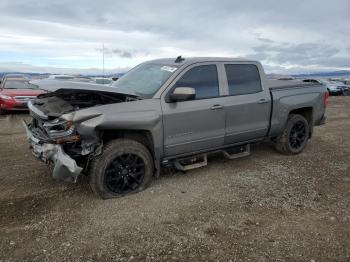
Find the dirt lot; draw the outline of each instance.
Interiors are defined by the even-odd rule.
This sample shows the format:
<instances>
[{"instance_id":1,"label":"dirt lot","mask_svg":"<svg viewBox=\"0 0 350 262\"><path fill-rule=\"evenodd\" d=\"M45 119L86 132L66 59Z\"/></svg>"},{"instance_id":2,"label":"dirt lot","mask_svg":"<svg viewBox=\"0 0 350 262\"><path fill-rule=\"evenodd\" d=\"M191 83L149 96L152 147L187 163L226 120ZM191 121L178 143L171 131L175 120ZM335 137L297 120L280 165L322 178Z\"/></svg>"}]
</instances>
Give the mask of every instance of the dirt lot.
<instances>
[{"instance_id":1,"label":"dirt lot","mask_svg":"<svg viewBox=\"0 0 350 262\"><path fill-rule=\"evenodd\" d=\"M43 261L69 260L82 261L160 261L175 260L196 261L200 260L239 261L350 261L350 97L332 97L328 112L328 121L326 125L315 129L314 135L305 152L297 156L284 156L275 152L270 144L254 145L251 157L234 160L227 160L220 156L212 157L207 167L191 171L185 174L166 171L146 191L123 198L111 200L101 200L93 195L86 181L82 180L77 184L63 184L53 180L47 167L33 158L28 148L20 121L26 114L5 116L0 119L0 261Z\"/></svg>"}]
</instances>

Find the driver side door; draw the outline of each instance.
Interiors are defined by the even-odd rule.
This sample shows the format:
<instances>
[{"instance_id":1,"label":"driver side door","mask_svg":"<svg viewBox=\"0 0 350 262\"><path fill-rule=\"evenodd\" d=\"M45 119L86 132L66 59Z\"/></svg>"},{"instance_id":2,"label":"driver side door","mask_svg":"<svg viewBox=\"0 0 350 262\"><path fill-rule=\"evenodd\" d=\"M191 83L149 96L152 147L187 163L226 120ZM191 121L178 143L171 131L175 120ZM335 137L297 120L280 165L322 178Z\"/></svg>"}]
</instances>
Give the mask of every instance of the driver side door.
<instances>
[{"instance_id":1,"label":"driver side door","mask_svg":"<svg viewBox=\"0 0 350 262\"><path fill-rule=\"evenodd\" d=\"M219 79L217 64L216 63L204 64L194 65L188 68L177 77L166 95L170 95L176 87L190 87L195 89L196 95L195 99L187 101L175 102L166 102L166 98L162 96L163 125L164 139L164 152L166 157L198 152L223 146L225 133L225 111L222 105L223 99L220 95L222 94L222 90Z\"/></svg>"}]
</instances>

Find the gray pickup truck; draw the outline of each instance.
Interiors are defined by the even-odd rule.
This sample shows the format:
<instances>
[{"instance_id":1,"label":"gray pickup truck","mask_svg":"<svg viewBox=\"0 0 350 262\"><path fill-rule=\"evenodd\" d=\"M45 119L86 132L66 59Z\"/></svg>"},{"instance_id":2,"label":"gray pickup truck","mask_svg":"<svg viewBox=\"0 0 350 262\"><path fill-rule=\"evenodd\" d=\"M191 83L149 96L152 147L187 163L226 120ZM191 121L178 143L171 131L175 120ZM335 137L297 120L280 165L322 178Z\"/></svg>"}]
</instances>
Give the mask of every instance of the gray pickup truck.
<instances>
[{"instance_id":1,"label":"gray pickup truck","mask_svg":"<svg viewBox=\"0 0 350 262\"><path fill-rule=\"evenodd\" d=\"M207 154L214 152L222 152L225 157L232 159L250 154L250 144L265 140L272 140L279 152L286 154L298 154L304 149L316 126L324 123L328 94L325 86L316 83L305 83L297 81L267 81L261 63L249 60L221 58L185 58L179 57L175 59L161 59L142 63L131 70L111 86L106 86L89 83L78 83L48 79L32 82L41 88L54 91L43 94L28 104L32 118L31 123L24 123L33 154L44 162L53 164L53 177L60 180L75 182L81 174L87 175L93 191L103 198L117 197L142 190L148 185L153 177L159 175L161 167L171 165L182 171L207 165Z\"/></svg>"}]
</instances>

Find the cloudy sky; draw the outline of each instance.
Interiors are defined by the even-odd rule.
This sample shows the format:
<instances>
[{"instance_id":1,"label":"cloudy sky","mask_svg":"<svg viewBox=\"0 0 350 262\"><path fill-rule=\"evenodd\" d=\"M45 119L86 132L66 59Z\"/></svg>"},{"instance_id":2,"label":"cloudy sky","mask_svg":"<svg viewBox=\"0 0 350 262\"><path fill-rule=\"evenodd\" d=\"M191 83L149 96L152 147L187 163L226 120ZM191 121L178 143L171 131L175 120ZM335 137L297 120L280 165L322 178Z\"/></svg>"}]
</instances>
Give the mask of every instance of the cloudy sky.
<instances>
[{"instance_id":1,"label":"cloudy sky","mask_svg":"<svg viewBox=\"0 0 350 262\"><path fill-rule=\"evenodd\" d=\"M268 0L219 0L215 1L205 0L189 0L165 1L155 0L139 1L129 0L125 1L107 0L61 0L57 1L33 0L0 0L0 71L8 70L65 73L88 73L102 71L102 45L105 45L105 66L110 72L124 71L140 62L160 57L193 56L223 56L253 58L262 61L267 71L276 73L303 72L350 69L350 0L298 0L290 1Z\"/></svg>"}]
</instances>

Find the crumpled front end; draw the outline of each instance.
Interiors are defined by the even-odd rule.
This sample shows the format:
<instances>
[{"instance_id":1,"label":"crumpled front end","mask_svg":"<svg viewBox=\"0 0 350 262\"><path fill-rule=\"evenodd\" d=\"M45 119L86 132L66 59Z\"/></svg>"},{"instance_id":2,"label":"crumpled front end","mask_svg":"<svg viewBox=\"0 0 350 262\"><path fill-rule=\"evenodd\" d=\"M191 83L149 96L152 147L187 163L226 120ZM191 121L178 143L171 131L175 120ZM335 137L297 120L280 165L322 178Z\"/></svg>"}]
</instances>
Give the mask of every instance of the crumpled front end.
<instances>
[{"instance_id":1,"label":"crumpled front end","mask_svg":"<svg viewBox=\"0 0 350 262\"><path fill-rule=\"evenodd\" d=\"M53 173L53 177L58 180L68 182L76 182L83 169L82 167L78 166L77 162L63 150L63 145L57 144L46 143L35 137L30 129L30 125L23 121L27 134L27 138L31 146L33 155L47 164L54 164Z\"/></svg>"},{"instance_id":2,"label":"crumpled front end","mask_svg":"<svg viewBox=\"0 0 350 262\"><path fill-rule=\"evenodd\" d=\"M69 182L76 182L79 176L85 168L89 160L89 158L95 151L99 144L98 141L87 138L82 138L78 132L76 124L73 121L74 113L63 114L59 117L55 117L49 116L43 112L30 102L29 101L28 106L32 119L30 123L24 121L24 125L33 155L37 158L48 164L53 164L53 177L58 180Z\"/></svg>"},{"instance_id":3,"label":"crumpled front end","mask_svg":"<svg viewBox=\"0 0 350 262\"><path fill-rule=\"evenodd\" d=\"M91 107L100 106L137 100L135 95L117 92L113 89L94 85L93 86L74 83L70 83L69 85L55 91L38 96L35 100L28 103L28 106L32 119L30 123L25 123L28 138L34 155L46 163L50 163L54 164L53 177L64 181L76 182L79 175L83 173L87 168L89 161L101 152L103 142L100 137L101 134L95 130L96 122L101 121L101 113L87 113ZM60 81L51 82L58 86L63 85ZM49 84L50 80L44 83Z\"/></svg>"}]
</instances>

